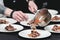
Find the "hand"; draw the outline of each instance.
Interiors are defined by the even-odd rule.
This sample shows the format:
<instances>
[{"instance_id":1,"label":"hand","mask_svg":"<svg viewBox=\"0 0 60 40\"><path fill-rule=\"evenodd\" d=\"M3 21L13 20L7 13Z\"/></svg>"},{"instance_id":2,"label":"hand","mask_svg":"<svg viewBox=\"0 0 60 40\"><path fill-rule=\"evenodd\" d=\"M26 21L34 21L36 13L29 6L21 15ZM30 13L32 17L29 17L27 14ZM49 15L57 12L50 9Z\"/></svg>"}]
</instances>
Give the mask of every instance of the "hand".
<instances>
[{"instance_id":1,"label":"hand","mask_svg":"<svg viewBox=\"0 0 60 40\"><path fill-rule=\"evenodd\" d=\"M34 12L38 9L36 3L35 5L34 1L29 1L28 6L28 8L31 12L36 13Z\"/></svg>"},{"instance_id":2,"label":"hand","mask_svg":"<svg viewBox=\"0 0 60 40\"><path fill-rule=\"evenodd\" d=\"M21 11L15 11L12 16L13 18L19 22L23 21L28 19L26 14L25 14Z\"/></svg>"},{"instance_id":3,"label":"hand","mask_svg":"<svg viewBox=\"0 0 60 40\"><path fill-rule=\"evenodd\" d=\"M13 13L12 18L13 18L18 21L18 22L23 21L28 19L27 15L25 14L21 11L16 11L14 12ZM6 8L5 13L4 11L5 15L6 16L10 17L11 13L13 10L9 8Z\"/></svg>"}]
</instances>

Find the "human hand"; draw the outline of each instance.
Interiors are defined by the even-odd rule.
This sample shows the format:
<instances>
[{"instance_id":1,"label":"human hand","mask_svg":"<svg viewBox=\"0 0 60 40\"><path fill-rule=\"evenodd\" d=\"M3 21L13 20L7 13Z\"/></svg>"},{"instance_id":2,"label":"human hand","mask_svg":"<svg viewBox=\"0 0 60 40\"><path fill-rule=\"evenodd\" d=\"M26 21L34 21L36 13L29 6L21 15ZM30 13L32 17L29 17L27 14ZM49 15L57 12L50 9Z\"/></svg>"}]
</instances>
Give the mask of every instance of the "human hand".
<instances>
[{"instance_id":1,"label":"human hand","mask_svg":"<svg viewBox=\"0 0 60 40\"><path fill-rule=\"evenodd\" d=\"M21 11L15 11L12 16L13 18L19 22L23 21L28 19L27 15L25 14Z\"/></svg>"},{"instance_id":2,"label":"human hand","mask_svg":"<svg viewBox=\"0 0 60 40\"><path fill-rule=\"evenodd\" d=\"M29 1L28 5L28 9L33 13L35 13L38 8L36 4L35 5L34 1Z\"/></svg>"}]
</instances>

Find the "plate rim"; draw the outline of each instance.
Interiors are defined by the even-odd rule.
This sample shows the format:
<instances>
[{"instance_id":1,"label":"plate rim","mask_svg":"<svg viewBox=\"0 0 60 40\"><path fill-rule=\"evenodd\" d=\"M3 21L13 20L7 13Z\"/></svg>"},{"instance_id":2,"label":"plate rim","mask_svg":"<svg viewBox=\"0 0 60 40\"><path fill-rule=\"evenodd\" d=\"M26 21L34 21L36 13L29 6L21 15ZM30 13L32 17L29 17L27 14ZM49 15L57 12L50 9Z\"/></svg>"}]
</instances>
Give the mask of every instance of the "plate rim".
<instances>
[{"instance_id":1,"label":"plate rim","mask_svg":"<svg viewBox=\"0 0 60 40\"><path fill-rule=\"evenodd\" d=\"M22 31L18 33L19 36L23 38L25 38L27 37L20 36L20 33L23 31L30 30L32 29L24 29L26 30L22 30ZM26 38L28 39L42 39L42 38ZM48 31L50 35L48 37L52 36L51 35L51 34L48 30L47 33ZM47 30L43 30L41 31L45 31ZM41 30L39 29L38 29L36 30ZM46 37L45 37L44 38L48 38Z\"/></svg>"},{"instance_id":2,"label":"plate rim","mask_svg":"<svg viewBox=\"0 0 60 40\"><path fill-rule=\"evenodd\" d=\"M52 21L51 19L51 22L60 22L60 20L56 20ZM60 16L60 15L52 15L52 17L56 16Z\"/></svg>"},{"instance_id":3,"label":"plate rim","mask_svg":"<svg viewBox=\"0 0 60 40\"><path fill-rule=\"evenodd\" d=\"M44 30L48 31L52 33L60 33L60 32L56 32L47 30L46 27L56 25L54 24L50 24L52 25L49 25L45 27L44 26ZM60 24L56 24L57 25L60 25Z\"/></svg>"},{"instance_id":4,"label":"plate rim","mask_svg":"<svg viewBox=\"0 0 60 40\"><path fill-rule=\"evenodd\" d=\"M24 13L28 15L31 14L29 15L34 15L35 17L35 14L28 13ZM27 25L21 24L22 22L19 23L22 25L26 26L30 26L32 25Z\"/></svg>"},{"instance_id":5,"label":"plate rim","mask_svg":"<svg viewBox=\"0 0 60 40\"><path fill-rule=\"evenodd\" d=\"M10 22L12 24L17 22L15 19L11 18L0 18L1 19L11 19L15 21L15 22L12 23Z\"/></svg>"},{"instance_id":6,"label":"plate rim","mask_svg":"<svg viewBox=\"0 0 60 40\"><path fill-rule=\"evenodd\" d=\"M9 31L9 32L6 30L8 32L4 32L0 31L0 32L4 33L10 33L19 32L17 31ZM23 28L19 30L20 31L24 29L24 27L20 25L16 24L10 24L13 25L17 25ZM8 25L6 24L0 24L3 25Z\"/></svg>"}]
</instances>

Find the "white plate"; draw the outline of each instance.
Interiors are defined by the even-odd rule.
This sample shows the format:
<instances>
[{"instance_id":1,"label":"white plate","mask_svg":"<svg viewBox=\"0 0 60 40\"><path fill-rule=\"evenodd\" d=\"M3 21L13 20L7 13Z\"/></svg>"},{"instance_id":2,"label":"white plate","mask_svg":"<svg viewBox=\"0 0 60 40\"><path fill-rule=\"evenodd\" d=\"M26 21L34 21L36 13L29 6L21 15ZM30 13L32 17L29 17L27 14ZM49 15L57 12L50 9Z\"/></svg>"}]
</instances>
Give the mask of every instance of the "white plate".
<instances>
[{"instance_id":1,"label":"white plate","mask_svg":"<svg viewBox=\"0 0 60 40\"><path fill-rule=\"evenodd\" d=\"M50 32L43 30L37 30L39 29L35 30L40 33L40 36L39 36L35 38L30 37L27 35L31 33L31 29L27 29L29 30L24 30L20 32L19 33L18 35L25 38L34 39L45 38L50 36L52 34Z\"/></svg>"},{"instance_id":2,"label":"white plate","mask_svg":"<svg viewBox=\"0 0 60 40\"><path fill-rule=\"evenodd\" d=\"M1 14L0 13L0 18L5 17L7 17L5 15Z\"/></svg>"},{"instance_id":3,"label":"white plate","mask_svg":"<svg viewBox=\"0 0 60 40\"><path fill-rule=\"evenodd\" d=\"M0 32L8 32L8 33L12 32L16 32L22 30L24 28L22 26L15 24L11 24L11 25L15 28L17 29L13 31L9 31L4 28L10 24L2 24L0 26Z\"/></svg>"},{"instance_id":4,"label":"white plate","mask_svg":"<svg viewBox=\"0 0 60 40\"><path fill-rule=\"evenodd\" d=\"M55 15L59 12L57 10L49 9L47 10L52 14L50 15ZM38 9L37 13L39 11Z\"/></svg>"},{"instance_id":5,"label":"white plate","mask_svg":"<svg viewBox=\"0 0 60 40\"><path fill-rule=\"evenodd\" d=\"M16 23L17 21L11 18L0 18L1 20L5 20L9 23Z\"/></svg>"},{"instance_id":6,"label":"white plate","mask_svg":"<svg viewBox=\"0 0 60 40\"><path fill-rule=\"evenodd\" d=\"M27 24L29 21L33 19L35 15L33 14L25 14L28 15L28 20L27 21L23 21L19 23L26 26L31 26Z\"/></svg>"},{"instance_id":7,"label":"white plate","mask_svg":"<svg viewBox=\"0 0 60 40\"><path fill-rule=\"evenodd\" d=\"M44 28L46 30L53 33L60 33L60 32L53 31L52 29L55 24L52 25L49 25ZM60 24L56 24L56 25L60 26Z\"/></svg>"},{"instance_id":8,"label":"white plate","mask_svg":"<svg viewBox=\"0 0 60 40\"><path fill-rule=\"evenodd\" d=\"M53 22L60 22L60 20L52 20L54 21L50 20ZM60 17L60 15L53 15L51 19L56 16Z\"/></svg>"}]
</instances>

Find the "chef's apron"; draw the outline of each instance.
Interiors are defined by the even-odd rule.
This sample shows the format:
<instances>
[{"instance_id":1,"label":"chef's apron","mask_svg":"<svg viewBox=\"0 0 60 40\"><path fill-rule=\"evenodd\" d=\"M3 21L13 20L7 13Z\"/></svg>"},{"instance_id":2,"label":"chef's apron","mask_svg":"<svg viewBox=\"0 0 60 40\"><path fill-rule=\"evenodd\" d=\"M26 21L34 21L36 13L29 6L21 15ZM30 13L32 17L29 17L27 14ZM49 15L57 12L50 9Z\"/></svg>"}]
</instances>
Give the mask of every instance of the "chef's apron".
<instances>
[{"instance_id":1,"label":"chef's apron","mask_svg":"<svg viewBox=\"0 0 60 40\"><path fill-rule=\"evenodd\" d=\"M37 3L38 9L44 8L43 7L44 2L46 5L47 2L47 5L45 7L45 8L52 9L60 10L60 1L58 0L35 0L36 5Z\"/></svg>"},{"instance_id":2,"label":"chef's apron","mask_svg":"<svg viewBox=\"0 0 60 40\"><path fill-rule=\"evenodd\" d=\"M47 4L47 8L53 9L60 10L60 0L47 0L48 6Z\"/></svg>"},{"instance_id":3,"label":"chef's apron","mask_svg":"<svg viewBox=\"0 0 60 40\"><path fill-rule=\"evenodd\" d=\"M7 7L16 11L19 11L20 10L24 12L30 12L28 9L28 2L27 4L26 0L4 0L4 5Z\"/></svg>"},{"instance_id":4,"label":"chef's apron","mask_svg":"<svg viewBox=\"0 0 60 40\"><path fill-rule=\"evenodd\" d=\"M43 8L43 3L47 2L45 1L47 0L35 0L35 2L38 7L38 9L39 9Z\"/></svg>"}]
</instances>

